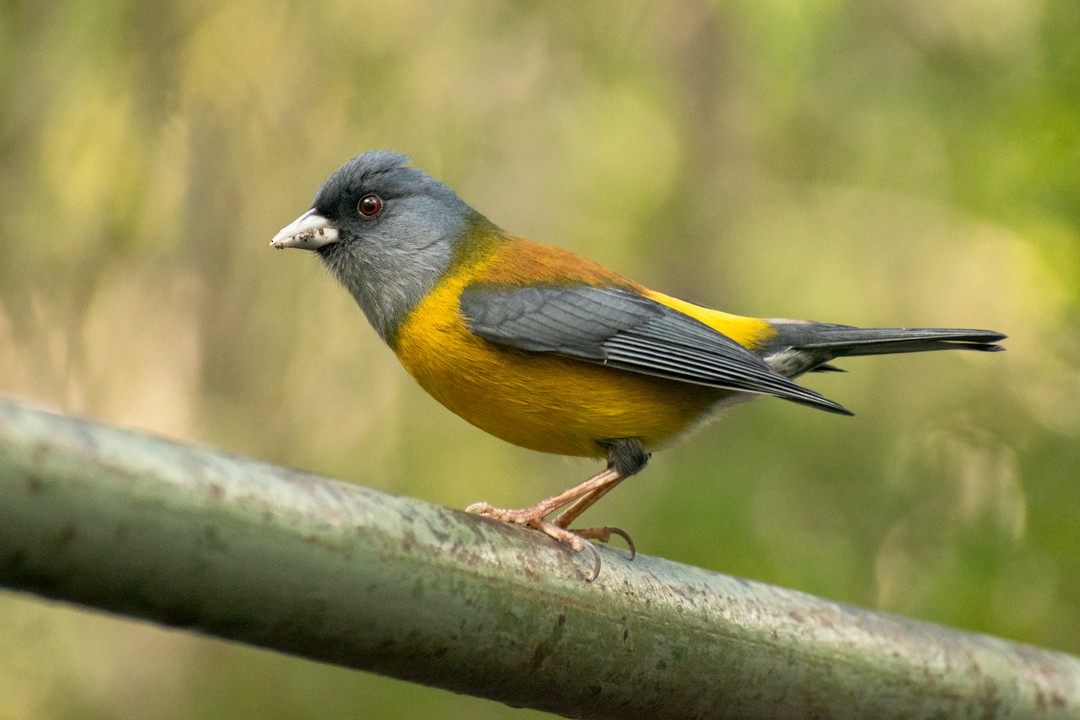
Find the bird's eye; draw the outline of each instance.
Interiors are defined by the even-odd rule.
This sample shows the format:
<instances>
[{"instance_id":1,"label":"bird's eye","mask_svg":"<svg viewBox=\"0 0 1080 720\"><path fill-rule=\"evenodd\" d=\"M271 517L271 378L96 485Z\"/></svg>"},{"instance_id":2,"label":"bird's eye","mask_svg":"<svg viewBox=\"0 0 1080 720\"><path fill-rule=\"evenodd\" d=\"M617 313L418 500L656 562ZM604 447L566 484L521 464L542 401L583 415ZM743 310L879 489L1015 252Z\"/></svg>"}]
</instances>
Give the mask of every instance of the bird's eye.
<instances>
[{"instance_id":1,"label":"bird's eye","mask_svg":"<svg viewBox=\"0 0 1080 720\"><path fill-rule=\"evenodd\" d=\"M357 210L363 217L372 217L378 214L383 209L383 201L377 194L369 194L362 197L359 201L357 206Z\"/></svg>"}]
</instances>

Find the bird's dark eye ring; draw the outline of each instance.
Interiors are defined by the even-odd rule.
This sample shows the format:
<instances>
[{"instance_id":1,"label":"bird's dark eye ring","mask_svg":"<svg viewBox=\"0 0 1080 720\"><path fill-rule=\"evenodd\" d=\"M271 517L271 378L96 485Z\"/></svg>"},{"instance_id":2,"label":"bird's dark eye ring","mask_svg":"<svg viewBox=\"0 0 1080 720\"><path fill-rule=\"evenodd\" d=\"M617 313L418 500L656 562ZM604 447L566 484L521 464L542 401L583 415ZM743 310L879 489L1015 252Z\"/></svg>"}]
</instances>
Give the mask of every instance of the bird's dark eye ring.
<instances>
[{"instance_id":1,"label":"bird's dark eye ring","mask_svg":"<svg viewBox=\"0 0 1080 720\"><path fill-rule=\"evenodd\" d=\"M360 199L357 206L357 210L363 217L372 217L378 214L383 209L383 201L377 194L367 194Z\"/></svg>"}]
</instances>

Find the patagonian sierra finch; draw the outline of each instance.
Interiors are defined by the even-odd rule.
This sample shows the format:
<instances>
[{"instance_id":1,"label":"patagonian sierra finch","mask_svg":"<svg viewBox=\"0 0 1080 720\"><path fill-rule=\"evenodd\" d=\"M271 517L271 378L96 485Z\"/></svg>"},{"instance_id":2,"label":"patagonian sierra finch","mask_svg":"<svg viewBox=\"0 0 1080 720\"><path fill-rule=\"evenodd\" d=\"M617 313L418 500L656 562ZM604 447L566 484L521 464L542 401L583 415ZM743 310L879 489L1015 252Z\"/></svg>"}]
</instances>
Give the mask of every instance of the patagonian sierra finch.
<instances>
[{"instance_id":1,"label":"patagonian sierra finch","mask_svg":"<svg viewBox=\"0 0 1080 720\"><path fill-rule=\"evenodd\" d=\"M724 407L765 394L846 416L846 408L791 381L804 373L838 370L829 363L838 357L955 349L998 351L1004 334L987 330L903 328L871 329L808 321L737 316L686 302L647 288L574 253L507 234L459 198L451 189L409 164L407 156L375 150L356 156L331 175L317 192L312 208L274 236L273 247L313 250L350 294L404 367L429 394L468 422L506 441L542 452L604 459L607 467L581 484L528 508L507 510L480 503L467 508L488 517L532 527L578 550L593 550L595 578L600 558L588 540L606 541L615 533L633 545L625 531L609 527L570 529L576 518L620 482L644 468L652 452L676 442Z\"/></svg>"}]
</instances>

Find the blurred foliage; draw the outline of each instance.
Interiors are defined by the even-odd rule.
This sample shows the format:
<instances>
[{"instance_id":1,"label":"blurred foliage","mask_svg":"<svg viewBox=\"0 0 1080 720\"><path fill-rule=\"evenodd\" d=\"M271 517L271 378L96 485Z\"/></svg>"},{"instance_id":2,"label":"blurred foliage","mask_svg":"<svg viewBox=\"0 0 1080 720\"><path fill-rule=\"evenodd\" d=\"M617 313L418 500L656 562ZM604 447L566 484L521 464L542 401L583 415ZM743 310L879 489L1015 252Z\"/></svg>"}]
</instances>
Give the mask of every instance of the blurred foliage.
<instances>
[{"instance_id":1,"label":"blurred foliage","mask_svg":"<svg viewBox=\"0 0 1080 720\"><path fill-rule=\"evenodd\" d=\"M416 389L353 305L308 255L270 252L268 238L305 209L323 178L353 154L375 147L400 150L512 232L583 252L658 289L736 312L863 324L989 327L1009 333L1008 354L868 358L842 363L851 374L811 379L812 386L860 413L850 420L770 400L738 408L635 478L589 513L594 521L628 527L644 552L911 616L1080 653L1080 54L1080 5L1072 0L944 0L622 3L225 2L16 2L0 4L0 393L460 507L477 500L521 506L583 478L594 466L512 448L457 420ZM0 718L168 718L525 717L532 713L10 595L0 597Z\"/></svg>"}]
</instances>

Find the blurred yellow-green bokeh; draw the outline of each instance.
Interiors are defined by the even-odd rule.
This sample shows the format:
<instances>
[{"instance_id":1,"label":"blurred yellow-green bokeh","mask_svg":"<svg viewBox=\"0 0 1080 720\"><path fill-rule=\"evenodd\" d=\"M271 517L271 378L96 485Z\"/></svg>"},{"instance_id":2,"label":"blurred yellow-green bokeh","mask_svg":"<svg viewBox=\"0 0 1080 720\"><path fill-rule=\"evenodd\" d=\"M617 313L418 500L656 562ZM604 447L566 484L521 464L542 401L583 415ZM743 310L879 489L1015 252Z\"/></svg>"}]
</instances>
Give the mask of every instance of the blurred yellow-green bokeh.
<instances>
[{"instance_id":1,"label":"blurred yellow-green bokeh","mask_svg":"<svg viewBox=\"0 0 1080 720\"><path fill-rule=\"evenodd\" d=\"M1073 0L735 0L730 2L496 3L222 1L54 0L0 5L0 394L460 507L477 500L524 505L584 478L595 466L513 448L458 420L415 387L348 297L307 253L273 253L268 238L306 208L324 177L355 153L378 147L403 151L497 223L516 233L582 252L659 290L742 314L811 318L852 324L979 327L1007 332L1008 352L858 358L841 364L849 374L811 377L806 383L858 413L847 419L772 400L740 407L652 465L589 513L593 521L627 527L646 553L931 621L1080 654L1080 5ZM483 718L540 716L486 702L0 592L0 718Z\"/></svg>"}]
</instances>

